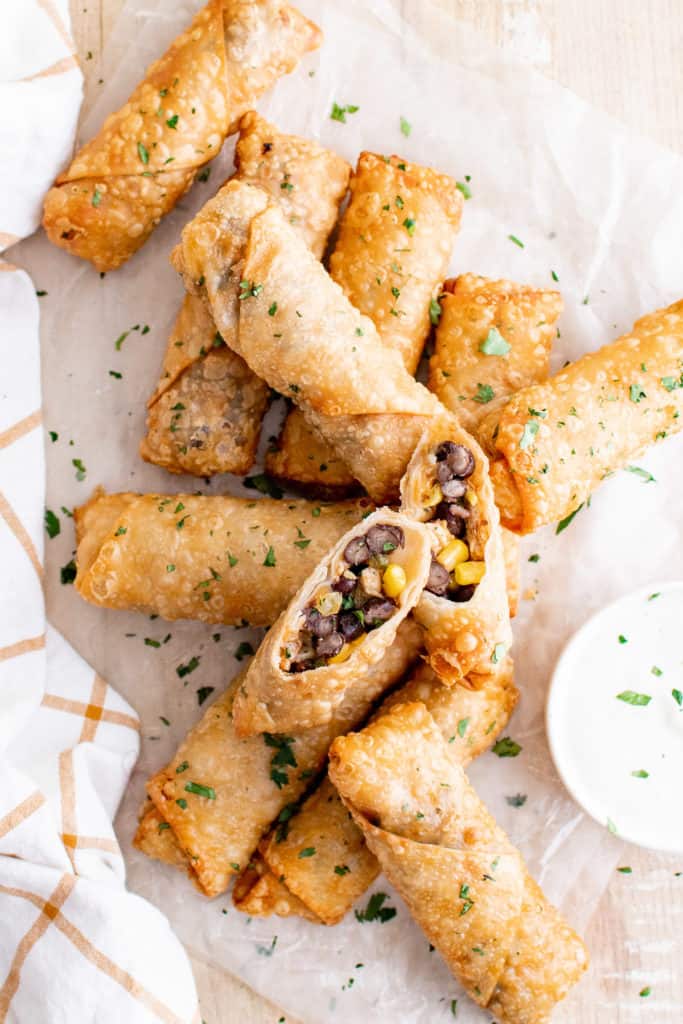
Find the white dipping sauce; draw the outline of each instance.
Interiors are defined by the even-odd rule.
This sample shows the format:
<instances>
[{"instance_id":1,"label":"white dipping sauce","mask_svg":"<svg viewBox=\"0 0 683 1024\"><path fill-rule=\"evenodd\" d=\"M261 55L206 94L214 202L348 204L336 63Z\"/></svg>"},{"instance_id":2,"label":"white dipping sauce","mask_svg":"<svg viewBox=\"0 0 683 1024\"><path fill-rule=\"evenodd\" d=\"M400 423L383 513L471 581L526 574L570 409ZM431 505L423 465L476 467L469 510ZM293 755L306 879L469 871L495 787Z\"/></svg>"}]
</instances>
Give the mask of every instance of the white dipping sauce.
<instances>
[{"instance_id":1,"label":"white dipping sauce","mask_svg":"<svg viewBox=\"0 0 683 1024\"><path fill-rule=\"evenodd\" d=\"M623 839L664 852L683 852L683 581L652 586L628 595L598 612L571 639L557 663L549 691L547 710L547 729L553 760L564 783L576 801L595 819Z\"/></svg>"}]
</instances>

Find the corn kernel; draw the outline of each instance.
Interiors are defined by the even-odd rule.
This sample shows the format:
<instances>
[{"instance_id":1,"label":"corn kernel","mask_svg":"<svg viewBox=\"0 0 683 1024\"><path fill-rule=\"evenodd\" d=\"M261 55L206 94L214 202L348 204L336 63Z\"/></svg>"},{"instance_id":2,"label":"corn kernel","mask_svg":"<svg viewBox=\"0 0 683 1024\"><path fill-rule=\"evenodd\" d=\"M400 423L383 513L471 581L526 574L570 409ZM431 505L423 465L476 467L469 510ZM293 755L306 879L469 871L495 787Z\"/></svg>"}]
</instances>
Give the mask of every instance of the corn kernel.
<instances>
[{"instance_id":1,"label":"corn kernel","mask_svg":"<svg viewBox=\"0 0 683 1024\"><path fill-rule=\"evenodd\" d=\"M456 538L450 541L437 555L437 561L442 565L451 573L458 564L466 562L469 558L469 550L467 544L461 540Z\"/></svg>"},{"instance_id":2,"label":"corn kernel","mask_svg":"<svg viewBox=\"0 0 683 1024\"><path fill-rule=\"evenodd\" d=\"M407 582L407 577L405 571L402 566L396 563L390 563L384 573L382 579L384 593L390 598L396 598L402 593L406 586Z\"/></svg>"},{"instance_id":3,"label":"corn kernel","mask_svg":"<svg viewBox=\"0 0 683 1024\"><path fill-rule=\"evenodd\" d=\"M432 508L439 504L443 499L443 493L439 484L435 483L430 490L423 503L424 508Z\"/></svg>"},{"instance_id":4,"label":"corn kernel","mask_svg":"<svg viewBox=\"0 0 683 1024\"><path fill-rule=\"evenodd\" d=\"M468 488L466 492L465 497L466 501L470 507L475 507L478 503L478 496L472 488Z\"/></svg>"},{"instance_id":5,"label":"corn kernel","mask_svg":"<svg viewBox=\"0 0 683 1024\"><path fill-rule=\"evenodd\" d=\"M485 574L486 566L485 562L479 561L465 561L456 566L455 571L455 580L458 585L464 586L479 583Z\"/></svg>"}]
</instances>

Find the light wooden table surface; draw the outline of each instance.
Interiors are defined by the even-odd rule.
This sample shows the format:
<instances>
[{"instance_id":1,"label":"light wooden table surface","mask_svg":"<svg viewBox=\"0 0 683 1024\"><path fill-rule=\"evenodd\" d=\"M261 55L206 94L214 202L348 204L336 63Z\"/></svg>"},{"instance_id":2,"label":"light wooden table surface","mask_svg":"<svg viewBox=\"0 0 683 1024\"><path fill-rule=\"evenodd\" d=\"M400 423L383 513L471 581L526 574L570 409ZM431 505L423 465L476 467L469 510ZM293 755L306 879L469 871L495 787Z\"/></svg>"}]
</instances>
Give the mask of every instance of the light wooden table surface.
<instances>
[{"instance_id":1,"label":"light wooden table surface","mask_svg":"<svg viewBox=\"0 0 683 1024\"><path fill-rule=\"evenodd\" d=\"M436 0L439 6L478 28L487 38L642 133L682 152L683 144L683 0ZM593 963L591 972L553 1019L566 1024L674 1024L683 1020L683 874L683 858L676 859L625 847L623 863L631 865L632 875L616 874L595 915L587 936ZM227 973L192 958L205 1024L275 1024L284 1017L281 1010L261 999ZM87 89L100 89L99 57L124 0L70 0L74 35L85 73ZM641 998L639 992L650 986L651 995Z\"/></svg>"}]
</instances>

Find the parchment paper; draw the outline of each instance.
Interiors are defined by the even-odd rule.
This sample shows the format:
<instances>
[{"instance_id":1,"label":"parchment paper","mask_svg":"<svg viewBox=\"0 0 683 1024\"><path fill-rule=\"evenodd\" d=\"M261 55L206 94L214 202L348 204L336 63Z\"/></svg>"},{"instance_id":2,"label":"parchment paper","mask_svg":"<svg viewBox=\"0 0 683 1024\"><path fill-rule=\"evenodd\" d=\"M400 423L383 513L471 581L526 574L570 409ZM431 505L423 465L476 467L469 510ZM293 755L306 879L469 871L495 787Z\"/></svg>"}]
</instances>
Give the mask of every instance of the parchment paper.
<instances>
[{"instance_id":1,"label":"parchment paper","mask_svg":"<svg viewBox=\"0 0 683 1024\"><path fill-rule=\"evenodd\" d=\"M348 920L332 930L294 921L245 919L224 899L205 902L181 875L135 854L129 847L145 778L167 760L199 712L196 690L213 685L216 696L237 668L232 655L241 639L256 639L250 631L168 623L92 608L59 582L59 568L73 556L71 521L59 509L83 502L94 488L243 493L234 478L216 478L210 485L169 475L140 461L136 450L144 429L144 402L155 385L168 332L183 292L167 258L181 228L231 170L231 143L214 164L209 183L198 183L132 262L105 278L36 237L13 250L13 259L28 267L41 291L45 426L60 436L48 446L48 504L62 519L62 535L47 544L47 594L51 618L83 655L137 708L143 721L143 751L118 819L118 833L128 859L130 886L165 910L183 940L205 958L224 966L308 1024L396 1021L418 1024L453 1019L451 1000L458 999L457 1018L466 1024L490 1020L467 1001L393 893L398 917L385 925ZM616 336L643 313L681 297L682 160L638 138L554 84L509 62L465 27L417 0L394 6L390 0L301 0L299 6L324 27L327 42L258 106L282 128L318 138L354 162L362 147L429 163L462 179L469 174L471 191L451 268L551 286L554 269L567 304L553 358L555 368ZM599 606L637 585L682 576L683 436L662 444L641 462L658 480L648 484L628 473L616 474L560 537L549 527L523 543L524 598L515 627L515 656L522 701L508 732L524 748L516 760L484 755L470 774L483 798L520 847L540 883L579 929L587 923L621 851L621 843L578 811L555 776L543 733L544 696L553 664L570 634ZM81 138L90 137L199 6L199 1L130 0L109 43L100 97L83 122ZM344 125L329 119L332 101L360 106ZM200 668L181 680L175 668L197 654ZM86 464L86 480L77 481L73 458ZM505 798L526 793L525 805L513 809ZM118 352L114 344L120 334L137 324ZM400 133L401 115L413 126L409 138ZM145 636L160 641L170 637L158 650L144 644ZM570 1002L557 1019L573 1020ZM373 890L391 891L382 879Z\"/></svg>"}]
</instances>

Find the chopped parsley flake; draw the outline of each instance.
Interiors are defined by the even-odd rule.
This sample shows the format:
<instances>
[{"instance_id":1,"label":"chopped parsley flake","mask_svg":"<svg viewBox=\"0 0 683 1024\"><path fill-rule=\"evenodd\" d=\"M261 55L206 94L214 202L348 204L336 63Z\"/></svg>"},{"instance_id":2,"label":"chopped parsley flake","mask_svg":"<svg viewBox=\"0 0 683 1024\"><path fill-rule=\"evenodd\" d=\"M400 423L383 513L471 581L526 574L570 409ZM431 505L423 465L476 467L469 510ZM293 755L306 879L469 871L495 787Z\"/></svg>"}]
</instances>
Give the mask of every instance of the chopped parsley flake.
<instances>
[{"instance_id":1,"label":"chopped parsley flake","mask_svg":"<svg viewBox=\"0 0 683 1024\"><path fill-rule=\"evenodd\" d=\"M456 188L460 191L463 196L465 200L469 200L472 196L471 190L469 186L466 182L462 182L458 181L456 184Z\"/></svg>"},{"instance_id":2,"label":"chopped parsley flake","mask_svg":"<svg viewBox=\"0 0 683 1024\"><path fill-rule=\"evenodd\" d=\"M176 114L166 120L166 124L170 129L177 130L178 121L180 115Z\"/></svg>"},{"instance_id":3,"label":"chopped parsley flake","mask_svg":"<svg viewBox=\"0 0 683 1024\"><path fill-rule=\"evenodd\" d=\"M430 301L429 310L430 321L433 326L438 326L441 316L441 307L437 299L432 298Z\"/></svg>"},{"instance_id":4,"label":"chopped parsley flake","mask_svg":"<svg viewBox=\"0 0 683 1024\"><path fill-rule=\"evenodd\" d=\"M493 745L492 750L493 753L500 757L517 757L523 748L515 741L508 736L499 740Z\"/></svg>"},{"instance_id":5,"label":"chopped parsley flake","mask_svg":"<svg viewBox=\"0 0 683 1024\"><path fill-rule=\"evenodd\" d=\"M188 782L184 788L186 792L207 798L207 799L216 800L216 795L215 790L211 787L194 782Z\"/></svg>"},{"instance_id":6,"label":"chopped parsley flake","mask_svg":"<svg viewBox=\"0 0 683 1024\"><path fill-rule=\"evenodd\" d=\"M91 201L91 205L95 208L99 206L101 199L101 194L97 186L94 190Z\"/></svg>"},{"instance_id":7,"label":"chopped parsley flake","mask_svg":"<svg viewBox=\"0 0 683 1024\"><path fill-rule=\"evenodd\" d=\"M263 285L247 280L242 280L239 284L239 288L240 290L238 296L239 300L243 301L251 297L256 297L263 291Z\"/></svg>"},{"instance_id":8,"label":"chopped parsley flake","mask_svg":"<svg viewBox=\"0 0 683 1024\"><path fill-rule=\"evenodd\" d=\"M656 482L655 477L647 471L637 466L629 465L624 468L629 472L639 477L645 482Z\"/></svg>"},{"instance_id":9,"label":"chopped parsley flake","mask_svg":"<svg viewBox=\"0 0 683 1024\"><path fill-rule=\"evenodd\" d=\"M75 561L73 559L60 569L60 580L62 585L72 584L76 578L77 570Z\"/></svg>"},{"instance_id":10,"label":"chopped parsley flake","mask_svg":"<svg viewBox=\"0 0 683 1024\"><path fill-rule=\"evenodd\" d=\"M558 522L555 533L558 535L564 531L571 523L575 517L583 507L584 503L581 503L578 507L567 516Z\"/></svg>"},{"instance_id":11,"label":"chopped parsley flake","mask_svg":"<svg viewBox=\"0 0 683 1024\"><path fill-rule=\"evenodd\" d=\"M44 517L45 527L49 538L52 539L60 534L61 530L60 520L54 512L46 508Z\"/></svg>"},{"instance_id":12,"label":"chopped parsley flake","mask_svg":"<svg viewBox=\"0 0 683 1024\"><path fill-rule=\"evenodd\" d=\"M86 468L83 463L81 459L72 459L72 464L76 469L76 479L79 481L84 481L86 474Z\"/></svg>"},{"instance_id":13,"label":"chopped parsley flake","mask_svg":"<svg viewBox=\"0 0 683 1024\"><path fill-rule=\"evenodd\" d=\"M240 662L246 657L252 656L255 653L252 644L246 641L241 641L234 653L235 659Z\"/></svg>"},{"instance_id":14,"label":"chopped parsley flake","mask_svg":"<svg viewBox=\"0 0 683 1024\"><path fill-rule=\"evenodd\" d=\"M276 567L276 558L274 548L271 546L269 546L266 556L264 560L263 565L267 567Z\"/></svg>"},{"instance_id":15,"label":"chopped parsley flake","mask_svg":"<svg viewBox=\"0 0 683 1024\"><path fill-rule=\"evenodd\" d=\"M339 876L342 877L349 873L351 869L346 865L335 865L334 869L334 873Z\"/></svg>"},{"instance_id":16,"label":"chopped parsley flake","mask_svg":"<svg viewBox=\"0 0 683 1024\"><path fill-rule=\"evenodd\" d=\"M633 706L647 706L653 698L649 695L640 693L630 690L626 690L616 695L618 700Z\"/></svg>"},{"instance_id":17,"label":"chopped parsley flake","mask_svg":"<svg viewBox=\"0 0 683 1024\"><path fill-rule=\"evenodd\" d=\"M629 397L631 401L637 404L642 400L640 399L647 397L646 393L643 389L639 384L631 384L629 390Z\"/></svg>"},{"instance_id":18,"label":"chopped parsley flake","mask_svg":"<svg viewBox=\"0 0 683 1024\"><path fill-rule=\"evenodd\" d=\"M631 776L635 778L641 779L645 779L649 778L649 772L643 769L639 769L641 770L636 770L631 772Z\"/></svg>"},{"instance_id":19,"label":"chopped parsley flake","mask_svg":"<svg viewBox=\"0 0 683 1024\"><path fill-rule=\"evenodd\" d=\"M358 105L350 105L341 106L335 102L333 102L330 118L335 121L346 123L346 113L353 114L360 110Z\"/></svg>"},{"instance_id":20,"label":"chopped parsley flake","mask_svg":"<svg viewBox=\"0 0 683 1024\"><path fill-rule=\"evenodd\" d=\"M137 142L137 151L140 159L143 164L146 165L149 163L149 155L148 151L142 142Z\"/></svg>"},{"instance_id":21,"label":"chopped parsley flake","mask_svg":"<svg viewBox=\"0 0 683 1024\"><path fill-rule=\"evenodd\" d=\"M275 499L281 499L283 495L282 489L265 473L261 473L244 479L243 483L246 488L256 490Z\"/></svg>"},{"instance_id":22,"label":"chopped parsley flake","mask_svg":"<svg viewBox=\"0 0 683 1024\"><path fill-rule=\"evenodd\" d=\"M498 356L506 355L510 350L511 346L509 344L495 327L491 327L486 337L479 346L479 350L485 355Z\"/></svg>"},{"instance_id":23,"label":"chopped parsley flake","mask_svg":"<svg viewBox=\"0 0 683 1024\"><path fill-rule=\"evenodd\" d=\"M519 238L514 235L508 235L508 239L514 243L514 244L523 249L525 246L523 242Z\"/></svg>"},{"instance_id":24,"label":"chopped parsley flake","mask_svg":"<svg viewBox=\"0 0 683 1024\"><path fill-rule=\"evenodd\" d=\"M213 686L206 686L198 688L197 693L198 705L201 706L215 689Z\"/></svg>"},{"instance_id":25,"label":"chopped parsley flake","mask_svg":"<svg viewBox=\"0 0 683 1024\"><path fill-rule=\"evenodd\" d=\"M492 387L487 384L477 383L477 391L473 398L474 401L480 404L487 404L495 398L495 393Z\"/></svg>"},{"instance_id":26,"label":"chopped parsley flake","mask_svg":"<svg viewBox=\"0 0 683 1024\"><path fill-rule=\"evenodd\" d=\"M416 227L416 222L414 218L406 217L403 222L403 226L411 237L414 235Z\"/></svg>"},{"instance_id":27,"label":"chopped parsley flake","mask_svg":"<svg viewBox=\"0 0 683 1024\"><path fill-rule=\"evenodd\" d=\"M200 656L193 656L188 662L187 664L181 664L176 667L176 672L179 678L183 678L189 675L199 667L200 661Z\"/></svg>"},{"instance_id":28,"label":"chopped parsley flake","mask_svg":"<svg viewBox=\"0 0 683 1024\"><path fill-rule=\"evenodd\" d=\"M312 857L316 854L316 847L308 847L301 850L298 855L298 859L304 859Z\"/></svg>"},{"instance_id":29,"label":"chopped parsley flake","mask_svg":"<svg viewBox=\"0 0 683 1024\"><path fill-rule=\"evenodd\" d=\"M395 917L397 912L393 907L385 907L384 904L387 898L387 894L382 892L372 894L365 909L361 911L355 910L355 918L361 923L378 921L381 923L385 923Z\"/></svg>"},{"instance_id":30,"label":"chopped parsley flake","mask_svg":"<svg viewBox=\"0 0 683 1024\"><path fill-rule=\"evenodd\" d=\"M516 808L521 807L525 804L527 799L527 795L519 793L511 796L506 796L506 801L508 805Z\"/></svg>"},{"instance_id":31,"label":"chopped parsley flake","mask_svg":"<svg viewBox=\"0 0 683 1024\"><path fill-rule=\"evenodd\" d=\"M526 450L531 444L533 440L538 433L539 429L539 424L532 420L526 423L519 441L519 450Z\"/></svg>"},{"instance_id":32,"label":"chopped parsley flake","mask_svg":"<svg viewBox=\"0 0 683 1024\"><path fill-rule=\"evenodd\" d=\"M400 128L401 132L405 137L409 137L411 133L412 129L412 125L402 116L400 118Z\"/></svg>"}]
</instances>

